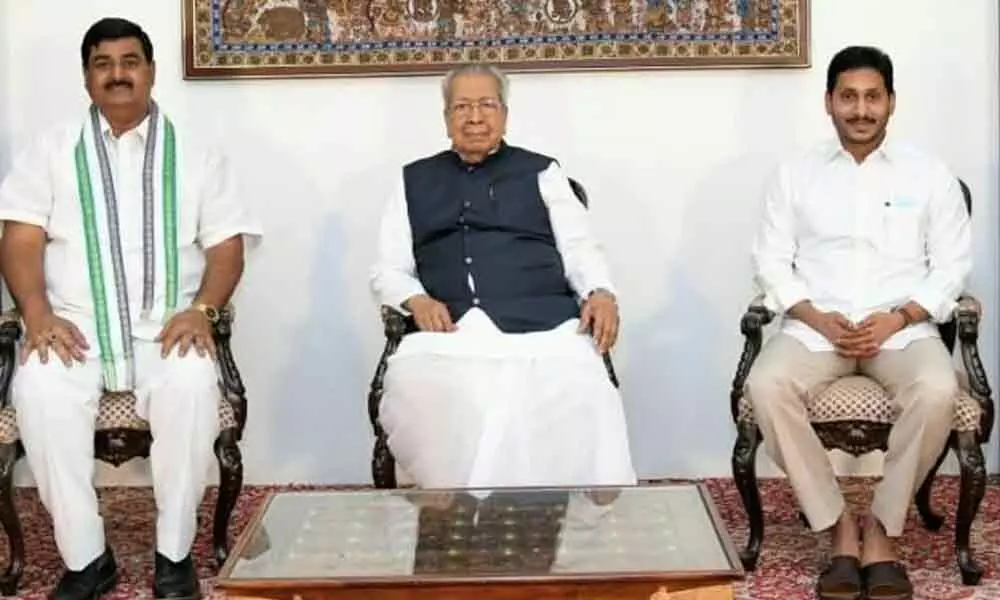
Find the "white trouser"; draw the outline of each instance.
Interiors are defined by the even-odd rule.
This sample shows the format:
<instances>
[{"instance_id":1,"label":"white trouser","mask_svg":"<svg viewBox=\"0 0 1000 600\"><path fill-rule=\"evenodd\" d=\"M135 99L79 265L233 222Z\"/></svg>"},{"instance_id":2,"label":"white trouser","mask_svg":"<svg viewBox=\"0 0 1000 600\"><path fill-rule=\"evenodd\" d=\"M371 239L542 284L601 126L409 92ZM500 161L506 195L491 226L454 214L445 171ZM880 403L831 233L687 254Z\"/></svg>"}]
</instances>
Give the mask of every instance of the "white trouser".
<instances>
[{"instance_id":1,"label":"white trouser","mask_svg":"<svg viewBox=\"0 0 1000 600\"><path fill-rule=\"evenodd\" d=\"M68 368L51 352L48 363L43 365L34 352L28 361L16 369L11 389L22 443L42 501L52 517L56 543L67 568L79 571L105 550L105 536L94 484L94 430L102 384L99 359L93 358ZM209 357L200 357L193 350L180 359L175 348L167 358L160 358L161 344L135 339L137 395L142 412L148 415L153 439L150 456L154 495L158 512L156 531L158 552L175 562L189 554L197 528L197 510L203 494L206 475L213 459L213 443L218 433L218 393L216 365Z\"/></svg>"},{"instance_id":2,"label":"white trouser","mask_svg":"<svg viewBox=\"0 0 1000 600\"><path fill-rule=\"evenodd\" d=\"M610 381L600 357L588 335L576 333L576 319L550 331L522 334L502 334L483 312L473 309L459 323L457 333L416 333L408 335L388 366L379 421L387 432L389 446L401 469L421 487L476 487L628 485L636 483L621 397Z\"/></svg>"}]
</instances>

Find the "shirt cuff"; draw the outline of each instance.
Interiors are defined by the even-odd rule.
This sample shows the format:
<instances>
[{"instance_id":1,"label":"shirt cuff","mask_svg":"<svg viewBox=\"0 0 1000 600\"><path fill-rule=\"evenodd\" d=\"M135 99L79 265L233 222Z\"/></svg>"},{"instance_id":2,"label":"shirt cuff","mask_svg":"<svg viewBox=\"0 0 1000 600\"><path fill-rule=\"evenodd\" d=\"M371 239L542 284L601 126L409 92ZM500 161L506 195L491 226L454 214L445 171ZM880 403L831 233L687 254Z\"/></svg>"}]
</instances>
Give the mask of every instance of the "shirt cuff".
<instances>
[{"instance_id":1,"label":"shirt cuff","mask_svg":"<svg viewBox=\"0 0 1000 600\"><path fill-rule=\"evenodd\" d=\"M585 290L580 299L581 304L587 300L596 290L604 290L610 293L617 298L618 294L612 285L608 282L598 284L586 287Z\"/></svg>"},{"instance_id":2,"label":"shirt cuff","mask_svg":"<svg viewBox=\"0 0 1000 600\"><path fill-rule=\"evenodd\" d=\"M809 295L808 288L801 281L793 281L786 284L773 287L771 291L766 294L765 299L765 306L777 313L785 313L798 303L809 299Z\"/></svg>"},{"instance_id":3,"label":"shirt cuff","mask_svg":"<svg viewBox=\"0 0 1000 600\"><path fill-rule=\"evenodd\" d=\"M199 236L199 244L206 250L223 242L231 238L239 235L243 237L244 246L245 252L249 252L259 246L262 236L262 232L258 229L253 227L233 227L229 228L223 228L202 232Z\"/></svg>"},{"instance_id":4,"label":"shirt cuff","mask_svg":"<svg viewBox=\"0 0 1000 600\"><path fill-rule=\"evenodd\" d=\"M426 291L418 282L413 285L405 289L401 288L390 294L385 294L381 299L381 304L392 307L406 315L412 314L402 304L410 298L417 295L426 295Z\"/></svg>"},{"instance_id":5,"label":"shirt cuff","mask_svg":"<svg viewBox=\"0 0 1000 600\"><path fill-rule=\"evenodd\" d=\"M10 209L6 210L0 210L0 222L7 221L27 224L39 227L47 230L48 218L29 211L15 210Z\"/></svg>"},{"instance_id":6,"label":"shirt cuff","mask_svg":"<svg viewBox=\"0 0 1000 600\"><path fill-rule=\"evenodd\" d=\"M942 294L933 290L923 289L912 296L911 300L919 305L929 314L931 321L938 324L950 321L958 302L954 299L943 297Z\"/></svg>"}]
</instances>

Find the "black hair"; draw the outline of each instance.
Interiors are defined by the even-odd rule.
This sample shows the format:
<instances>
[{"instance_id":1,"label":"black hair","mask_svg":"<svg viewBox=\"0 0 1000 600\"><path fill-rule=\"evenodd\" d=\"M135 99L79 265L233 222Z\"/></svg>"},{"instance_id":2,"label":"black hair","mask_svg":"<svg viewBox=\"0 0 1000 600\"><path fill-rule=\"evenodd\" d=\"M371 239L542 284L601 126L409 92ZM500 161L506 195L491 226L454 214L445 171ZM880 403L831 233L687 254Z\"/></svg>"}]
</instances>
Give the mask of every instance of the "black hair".
<instances>
[{"instance_id":1,"label":"black hair","mask_svg":"<svg viewBox=\"0 0 1000 600\"><path fill-rule=\"evenodd\" d=\"M839 51L831 60L828 66L826 88L827 94L832 94L836 86L839 76L844 72L862 68L870 68L879 73L889 94L894 94L893 65L889 56L878 48L867 46L850 46Z\"/></svg>"},{"instance_id":2,"label":"black hair","mask_svg":"<svg viewBox=\"0 0 1000 600\"><path fill-rule=\"evenodd\" d=\"M153 48L151 40L144 30L137 24L128 20L120 18L104 18L93 24L85 34L81 46L81 56L83 67L87 67L93 49L103 41L130 38L138 39L142 48L145 59L149 62L153 62Z\"/></svg>"}]
</instances>

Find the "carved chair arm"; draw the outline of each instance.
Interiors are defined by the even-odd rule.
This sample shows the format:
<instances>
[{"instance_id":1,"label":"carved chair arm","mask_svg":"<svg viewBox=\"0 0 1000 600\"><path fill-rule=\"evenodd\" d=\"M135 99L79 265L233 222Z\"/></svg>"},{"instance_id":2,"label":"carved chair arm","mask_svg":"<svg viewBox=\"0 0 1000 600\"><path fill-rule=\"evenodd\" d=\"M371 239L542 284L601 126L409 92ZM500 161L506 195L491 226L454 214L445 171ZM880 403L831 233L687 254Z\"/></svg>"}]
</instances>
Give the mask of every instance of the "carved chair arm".
<instances>
[{"instance_id":1,"label":"carved chair arm","mask_svg":"<svg viewBox=\"0 0 1000 600\"><path fill-rule=\"evenodd\" d=\"M387 368L388 359L397 349L405 334L418 330L412 315L406 315L397 309L387 305L381 305L380 311L386 342L370 384L367 404L369 421L377 438L383 433L378 420L380 403L384 387L384 379Z\"/></svg>"},{"instance_id":2,"label":"carved chair arm","mask_svg":"<svg viewBox=\"0 0 1000 600\"><path fill-rule=\"evenodd\" d=\"M988 442L992 431L995 409L987 376L979 355L978 342L979 324L982 312L981 303L972 295L962 295L954 312L963 365L968 376L971 395L979 404L981 409L980 434L982 443Z\"/></svg>"},{"instance_id":3,"label":"carved chair arm","mask_svg":"<svg viewBox=\"0 0 1000 600\"><path fill-rule=\"evenodd\" d=\"M12 377L17 361L17 344L22 335L22 328L19 315L16 310L9 310L0 315L0 407L6 407L9 402L9 390Z\"/></svg>"},{"instance_id":4,"label":"carved chair arm","mask_svg":"<svg viewBox=\"0 0 1000 600\"><path fill-rule=\"evenodd\" d=\"M387 305L381 305L380 310L381 316L384 328L384 333L387 340L400 340L405 335L417 331L418 328L412 315L407 315L395 308Z\"/></svg>"},{"instance_id":5,"label":"carved chair arm","mask_svg":"<svg viewBox=\"0 0 1000 600\"><path fill-rule=\"evenodd\" d=\"M745 339L744 346L732 384L730 396L730 404L731 416L735 423L737 418L739 401L742 397L744 385L753 363L760 351L762 344L762 333L765 326L772 322L776 314L764 305L764 297L761 293L751 301L740 322L740 329Z\"/></svg>"},{"instance_id":6,"label":"carved chair arm","mask_svg":"<svg viewBox=\"0 0 1000 600\"><path fill-rule=\"evenodd\" d=\"M213 337L216 347L217 362L222 383L225 400L229 402L234 412L238 427L237 438L241 440L247 417L247 405L245 388L231 349L231 338L235 314L235 310L231 303L219 310L219 319L213 326Z\"/></svg>"}]
</instances>

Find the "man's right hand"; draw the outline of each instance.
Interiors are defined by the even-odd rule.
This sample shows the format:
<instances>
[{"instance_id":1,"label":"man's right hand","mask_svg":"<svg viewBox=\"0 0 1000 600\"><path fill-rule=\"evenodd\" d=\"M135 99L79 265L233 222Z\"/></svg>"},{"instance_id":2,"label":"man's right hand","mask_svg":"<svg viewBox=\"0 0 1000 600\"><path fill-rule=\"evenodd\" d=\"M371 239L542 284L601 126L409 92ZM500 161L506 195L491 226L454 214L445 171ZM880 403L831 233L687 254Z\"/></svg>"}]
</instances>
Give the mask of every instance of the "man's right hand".
<instances>
[{"instance_id":1,"label":"man's right hand","mask_svg":"<svg viewBox=\"0 0 1000 600\"><path fill-rule=\"evenodd\" d=\"M838 312L822 312L813 307L811 302L804 301L792 307L789 312L791 316L803 322L821 334L834 345L836 352L842 356L853 356L855 341L854 336L856 328L845 316Z\"/></svg>"},{"instance_id":2,"label":"man's right hand","mask_svg":"<svg viewBox=\"0 0 1000 600\"><path fill-rule=\"evenodd\" d=\"M73 360L82 363L86 360L85 351L89 349L89 345L81 332L74 324L67 320L57 316L50 311L41 315L31 317L25 316L26 335L21 350L20 359L21 365L26 362L33 351L37 351L42 364L47 364L49 357L49 350L53 351L67 367L71 366Z\"/></svg>"},{"instance_id":3,"label":"man's right hand","mask_svg":"<svg viewBox=\"0 0 1000 600\"><path fill-rule=\"evenodd\" d=\"M447 306L425 294L421 294L410 297L403 304L403 308L411 312L419 329L426 332L453 332L456 328L451 319Z\"/></svg>"},{"instance_id":4,"label":"man's right hand","mask_svg":"<svg viewBox=\"0 0 1000 600\"><path fill-rule=\"evenodd\" d=\"M835 346L837 353L843 356L853 356L856 338L854 336L856 328L845 316L838 312L819 313L809 325L818 331Z\"/></svg>"}]
</instances>

